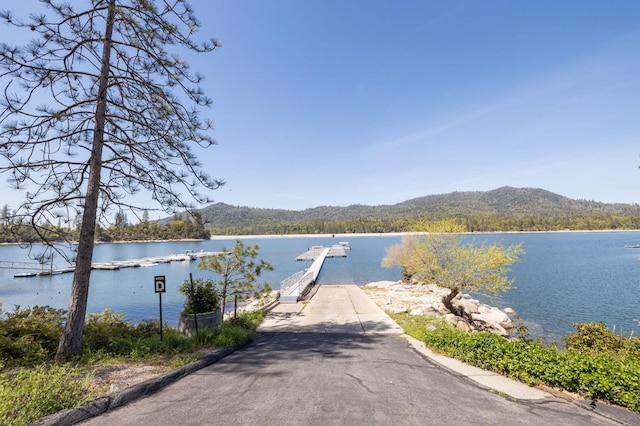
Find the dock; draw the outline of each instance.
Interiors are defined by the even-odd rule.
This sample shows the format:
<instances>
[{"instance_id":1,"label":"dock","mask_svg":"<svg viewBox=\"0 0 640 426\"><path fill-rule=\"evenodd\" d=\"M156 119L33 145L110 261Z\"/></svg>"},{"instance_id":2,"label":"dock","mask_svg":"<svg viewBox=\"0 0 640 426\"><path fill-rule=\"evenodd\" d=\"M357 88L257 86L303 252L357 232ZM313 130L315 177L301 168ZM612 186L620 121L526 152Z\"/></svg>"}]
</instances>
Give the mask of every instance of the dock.
<instances>
[{"instance_id":1,"label":"dock","mask_svg":"<svg viewBox=\"0 0 640 426\"><path fill-rule=\"evenodd\" d=\"M173 254L151 257L147 257L139 259L121 260L97 263L92 263L92 270L96 270L115 271L121 269L127 268L148 267L155 266L161 263L180 262L190 262L203 257L213 256L220 252L203 252L186 251L179 254ZM15 274L13 278L18 278L56 275L66 273L71 273L75 271L75 266L70 266L64 268L47 270L43 270L38 272L26 272Z\"/></svg>"},{"instance_id":2,"label":"dock","mask_svg":"<svg viewBox=\"0 0 640 426\"><path fill-rule=\"evenodd\" d=\"M347 257L347 251L352 249L347 242L341 242L338 244L332 245L329 250L325 257L327 258L340 257ZM314 260L318 258L322 253L325 247L320 245L310 247L307 251L296 257L296 261L303 261Z\"/></svg>"},{"instance_id":3,"label":"dock","mask_svg":"<svg viewBox=\"0 0 640 426\"><path fill-rule=\"evenodd\" d=\"M309 268L303 271L300 271L281 282L279 303L297 303L308 291L315 283L326 258L335 257L347 257L347 251L351 249L348 243L342 243L330 246L332 247L314 246L310 247L306 252L296 257L296 261L312 260L313 262Z\"/></svg>"}]
</instances>

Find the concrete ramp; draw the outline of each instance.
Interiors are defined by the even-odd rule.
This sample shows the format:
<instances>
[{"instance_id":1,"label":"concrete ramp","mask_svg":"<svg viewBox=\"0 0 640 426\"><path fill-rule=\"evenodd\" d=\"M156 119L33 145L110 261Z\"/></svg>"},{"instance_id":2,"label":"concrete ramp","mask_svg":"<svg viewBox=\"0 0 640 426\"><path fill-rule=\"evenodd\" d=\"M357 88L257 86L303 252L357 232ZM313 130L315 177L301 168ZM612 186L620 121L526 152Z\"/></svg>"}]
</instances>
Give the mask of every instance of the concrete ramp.
<instances>
[{"instance_id":1,"label":"concrete ramp","mask_svg":"<svg viewBox=\"0 0 640 426\"><path fill-rule=\"evenodd\" d=\"M265 319L258 329L259 332L329 333L369 333L402 334L404 330L385 313L356 285L324 285L319 287L318 291L310 301L293 304L280 304L267 314Z\"/></svg>"}]
</instances>

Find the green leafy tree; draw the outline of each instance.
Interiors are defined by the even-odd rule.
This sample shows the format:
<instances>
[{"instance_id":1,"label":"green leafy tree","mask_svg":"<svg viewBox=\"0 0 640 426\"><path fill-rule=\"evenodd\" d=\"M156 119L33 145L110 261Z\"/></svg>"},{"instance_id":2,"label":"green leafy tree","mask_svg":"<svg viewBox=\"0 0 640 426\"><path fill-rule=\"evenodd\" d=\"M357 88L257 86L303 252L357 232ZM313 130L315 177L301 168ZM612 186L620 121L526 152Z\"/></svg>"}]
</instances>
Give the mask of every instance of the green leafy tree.
<instances>
[{"instance_id":1,"label":"green leafy tree","mask_svg":"<svg viewBox=\"0 0 640 426\"><path fill-rule=\"evenodd\" d=\"M441 300L448 310L458 316L465 317L465 311L453 304L454 298L463 291L485 292L493 294L508 290L513 282L513 278L508 277L510 266L520 258L523 252L521 244L515 244L505 248L502 243L486 244L464 243L464 226L453 221L445 220L421 225L422 230L426 229L429 233L407 236L398 247L388 249L382 264L384 266L401 266L414 280L434 284L451 291Z\"/></svg>"},{"instance_id":2,"label":"green leafy tree","mask_svg":"<svg viewBox=\"0 0 640 426\"><path fill-rule=\"evenodd\" d=\"M197 268L214 272L222 277L216 283L221 299L222 315L224 318L224 305L229 295L236 294L246 297L256 292L259 287L256 282L257 277L259 277L263 271L273 270L273 266L268 262L264 260L254 261L259 253L259 247L257 244L245 246L240 240L237 240L232 251L225 248L220 252L212 256L201 258Z\"/></svg>"},{"instance_id":3,"label":"green leafy tree","mask_svg":"<svg viewBox=\"0 0 640 426\"><path fill-rule=\"evenodd\" d=\"M86 310L96 229L100 223L109 223L115 210L141 211L134 196L141 190L149 191L161 210L171 212L192 209L192 203L210 202L199 189L215 189L223 182L210 178L202 169L191 147L207 147L215 143L208 133L211 123L200 119L201 109L211 103L199 86L202 76L192 74L187 63L170 50L181 49L208 53L218 46L214 40L199 44L192 39L200 25L190 5L184 1L158 2L150 0L98 0L71 2L40 0L46 7L46 13L35 13L25 22L8 11L0 11L0 18L17 31L25 31L35 38L23 47L0 43L0 172L8 174L8 180L13 189L25 191L25 200L18 209L17 220L33 229L41 240L52 243L50 227L60 218L69 221L82 214L68 317L57 354L59 360L80 353Z\"/></svg>"}]
</instances>

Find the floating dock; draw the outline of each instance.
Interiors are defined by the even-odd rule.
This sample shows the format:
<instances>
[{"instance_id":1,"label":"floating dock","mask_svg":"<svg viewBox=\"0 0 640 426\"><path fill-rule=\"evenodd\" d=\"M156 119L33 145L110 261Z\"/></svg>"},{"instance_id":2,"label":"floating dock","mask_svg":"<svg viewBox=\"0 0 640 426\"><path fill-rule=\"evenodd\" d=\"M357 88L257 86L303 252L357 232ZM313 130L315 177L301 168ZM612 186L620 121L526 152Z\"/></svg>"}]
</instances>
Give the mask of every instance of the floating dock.
<instances>
[{"instance_id":1,"label":"floating dock","mask_svg":"<svg viewBox=\"0 0 640 426\"><path fill-rule=\"evenodd\" d=\"M213 256L220 252L203 252L185 251L183 253L129 260L123 260L99 263L92 263L92 270L104 270L113 271L126 268L137 267L148 267L155 266L161 263L180 262L189 262L204 257ZM66 273L71 273L75 271L75 267L71 266L66 268L46 270L38 272L27 272L15 274L14 278L56 275Z\"/></svg>"},{"instance_id":2,"label":"floating dock","mask_svg":"<svg viewBox=\"0 0 640 426\"><path fill-rule=\"evenodd\" d=\"M347 251L352 249L347 242L341 242L338 244L332 245L327 253L325 257L327 258L340 257L347 257ZM306 261L310 260L312 261L318 258L322 254L326 247L320 245L310 247L307 251L296 257L296 261Z\"/></svg>"}]
</instances>

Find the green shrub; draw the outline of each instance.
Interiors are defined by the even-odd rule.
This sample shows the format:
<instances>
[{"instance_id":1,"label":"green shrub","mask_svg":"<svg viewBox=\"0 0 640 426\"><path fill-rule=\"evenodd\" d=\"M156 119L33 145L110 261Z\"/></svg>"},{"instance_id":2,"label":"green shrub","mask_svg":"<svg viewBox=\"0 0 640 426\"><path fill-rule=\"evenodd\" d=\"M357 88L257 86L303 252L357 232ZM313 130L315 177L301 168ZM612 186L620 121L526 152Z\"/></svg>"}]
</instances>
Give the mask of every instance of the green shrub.
<instances>
[{"instance_id":1,"label":"green shrub","mask_svg":"<svg viewBox=\"0 0 640 426\"><path fill-rule=\"evenodd\" d=\"M624 354L632 354L640 355L640 338L636 337L627 337L617 334L608 328L604 322L592 323L584 323L574 324L576 332L567 336L563 337L566 347L571 350L586 353L596 354L604 352Z\"/></svg>"},{"instance_id":2,"label":"green shrub","mask_svg":"<svg viewBox=\"0 0 640 426\"><path fill-rule=\"evenodd\" d=\"M135 337L144 338L148 337L159 336L160 332L160 326L159 319L147 319L140 322L133 327L132 331L132 335Z\"/></svg>"},{"instance_id":3,"label":"green shrub","mask_svg":"<svg viewBox=\"0 0 640 426\"><path fill-rule=\"evenodd\" d=\"M241 325L229 323L222 326L214 339L214 346L219 347L233 346L236 345L243 344L251 340L254 336L254 331L246 328Z\"/></svg>"},{"instance_id":4,"label":"green shrub","mask_svg":"<svg viewBox=\"0 0 640 426\"><path fill-rule=\"evenodd\" d=\"M91 377L81 373L79 369L66 365L42 365L37 367L22 369L12 374L6 373L0 376L0 424L27 425L38 419L61 410L82 405L93 397L88 391L91 384Z\"/></svg>"},{"instance_id":5,"label":"green shrub","mask_svg":"<svg viewBox=\"0 0 640 426\"><path fill-rule=\"evenodd\" d=\"M254 338L256 329L263 319L265 315L263 311L255 311L257 312L244 313L226 322L218 329L210 331L205 331L204 334L199 333L196 337L198 344L203 346L212 345L218 347L240 345L248 342Z\"/></svg>"},{"instance_id":6,"label":"green shrub","mask_svg":"<svg viewBox=\"0 0 640 426\"><path fill-rule=\"evenodd\" d=\"M220 305L220 298L217 292L213 281L200 278L192 281L185 281L179 285L178 289L179 293L187 297L182 312L186 314L209 312L214 312Z\"/></svg>"},{"instance_id":7,"label":"green shrub","mask_svg":"<svg viewBox=\"0 0 640 426\"><path fill-rule=\"evenodd\" d=\"M425 317L414 317L403 314L391 315L409 334L425 342L427 346L438 352L484 369L494 371L519 380L530 385L545 384L581 394L589 398L598 398L640 412L640 354L637 349L637 339L620 336L607 329L604 323L575 325L578 332L565 338L568 347L563 350L554 345L544 345L539 341L510 341L491 333L468 333L454 328L443 321Z\"/></svg>"},{"instance_id":8,"label":"green shrub","mask_svg":"<svg viewBox=\"0 0 640 426\"><path fill-rule=\"evenodd\" d=\"M116 353L122 353L122 346L126 346L126 343L121 340L131 339L133 325L129 322L125 321L125 315L116 313L109 309L105 309L102 313L96 314L89 314L86 321L83 336L83 348L91 350L103 349L108 350L112 350Z\"/></svg>"},{"instance_id":9,"label":"green shrub","mask_svg":"<svg viewBox=\"0 0 640 426\"><path fill-rule=\"evenodd\" d=\"M36 306L32 308L22 309L17 305L12 312L6 312L0 311L0 314L4 314L5 318L0 320L0 363L2 368L18 365L30 365L44 362L50 359L56 352L62 332L66 311L45 306L44 307Z\"/></svg>"}]
</instances>

